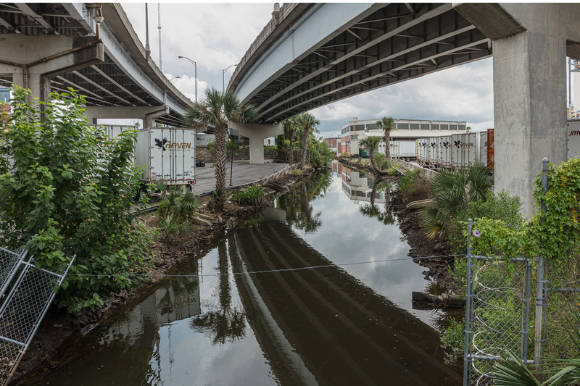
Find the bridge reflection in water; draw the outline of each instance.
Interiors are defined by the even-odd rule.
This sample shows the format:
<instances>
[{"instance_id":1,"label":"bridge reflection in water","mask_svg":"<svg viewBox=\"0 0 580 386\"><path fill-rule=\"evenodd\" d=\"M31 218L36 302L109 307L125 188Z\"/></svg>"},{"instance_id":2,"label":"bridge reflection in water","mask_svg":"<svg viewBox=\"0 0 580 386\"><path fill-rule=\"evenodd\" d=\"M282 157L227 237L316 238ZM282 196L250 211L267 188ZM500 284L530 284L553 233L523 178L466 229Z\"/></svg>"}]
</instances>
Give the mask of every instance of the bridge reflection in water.
<instances>
[{"instance_id":1,"label":"bridge reflection in water","mask_svg":"<svg viewBox=\"0 0 580 386\"><path fill-rule=\"evenodd\" d=\"M239 275L235 276L239 293L250 323L276 375L282 384L363 385L434 385L451 384L460 376L443 363L443 354L439 348L438 334L432 328L376 293L339 267L325 268ZM329 260L308 245L283 222L266 220L260 226L239 230L228 239L234 272L241 272L284 269L332 264ZM271 208L267 214L271 216L275 210Z\"/></svg>"},{"instance_id":2,"label":"bridge reflection in water","mask_svg":"<svg viewBox=\"0 0 580 386\"><path fill-rule=\"evenodd\" d=\"M373 259L402 256L409 248L399 237L399 230L391 221L387 205L374 203L388 193L378 193L381 185L373 182L369 202L356 209L344 195L341 177L328 173L318 175L294 188L277 200L276 207L267 208L258 217L219 241L216 247L198 259L191 258L172 273L192 276L166 278L148 295L137 299L115 318L74 341L60 358L58 368L25 380L27 385L53 384L83 386L112 385L333 385L452 385L460 383L461 376L444 364L437 333L429 324L432 320L424 314L411 315L415 310L403 299L411 298L409 289L426 284L420 273L421 268L408 259L387 264L361 264ZM331 265L334 263L358 263L344 269L335 266L298 270L292 268ZM338 218L327 207L335 208L343 204ZM365 236L372 229L379 233L379 239ZM340 232L351 232L354 238L347 237ZM199 281L195 275L200 273L204 275ZM370 217L383 218L379 223ZM264 270L277 272L251 273ZM356 250L348 249L355 242Z\"/></svg>"}]
</instances>

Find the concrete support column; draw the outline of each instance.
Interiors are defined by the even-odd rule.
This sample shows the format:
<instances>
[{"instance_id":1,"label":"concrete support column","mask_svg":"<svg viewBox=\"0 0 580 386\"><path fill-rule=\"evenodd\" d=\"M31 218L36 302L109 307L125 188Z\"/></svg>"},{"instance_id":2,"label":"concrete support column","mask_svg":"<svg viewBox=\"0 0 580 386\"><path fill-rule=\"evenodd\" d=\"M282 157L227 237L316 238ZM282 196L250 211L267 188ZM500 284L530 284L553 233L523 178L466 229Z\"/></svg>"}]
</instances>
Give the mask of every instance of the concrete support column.
<instances>
[{"instance_id":1,"label":"concrete support column","mask_svg":"<svg viewBox=\"0 0 580 386\"><path fill-rule=\"evenodd\" d=\"M533 181L541 170L541 162L544 157L548 157L552 163L561 163L567 159L566 127L567 123L566 108L566 40L543 33L525 32L494 41L493 46L494 55L493 60L495 141L495 191L499 192L504 189L522 199L524 214L529 217L533 210Z\"/></svg>"},{"instance_id":2,"label":"concrete support column","mask_svg":"<svg viewBox=\"0 0 580 386\"><path fill-rule=\"evenodd\" d=\"M566 56L580 58L580 29L577 24L580 19L580 4L536 3L532 4L512 3L457 3L453 8L493 41L494 116L495 132L495 190L499 192L503 189L520 197L523 204L523 214L529 217L533 212L533 180L540 172L542 159L547 156L553 164L567 160L566 123Z\"/></svg>"},{"instance_id":3,"label":"concrete support column","mask_svg":"<svg viewBox=\"0 0 580 386\"><path fill-rule=\"evenodd\" d=\"M248 138L250 143L250 164L264 164L264 139L283 134L283 125L252 124L241 124L230 122L228 126L239 131L239 135Z\"/></svg>"}]
</instances>

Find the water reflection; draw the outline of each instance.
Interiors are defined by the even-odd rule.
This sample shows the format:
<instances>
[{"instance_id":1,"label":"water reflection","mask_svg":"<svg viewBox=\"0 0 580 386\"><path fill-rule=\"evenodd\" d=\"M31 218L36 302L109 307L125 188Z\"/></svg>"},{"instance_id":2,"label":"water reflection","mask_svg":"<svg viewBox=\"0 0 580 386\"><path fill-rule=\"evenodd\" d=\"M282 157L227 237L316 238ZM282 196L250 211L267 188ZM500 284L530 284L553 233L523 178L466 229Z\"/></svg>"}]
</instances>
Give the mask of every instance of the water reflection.
<instances>
[{"instance_id":1,"label":"water reflection","mask_svg":"<svg viewBox=\"0 0 580 386\"><path fill-rule=\"evenodd\" d=\"M209 310L191 320L191 327L207 333L214 338L211 339L214 344L223 343L227 340L234 341L245 336L245 314L241 307L232 306L232 300L230 282L230 277L228 255L226 250L225 241L221 240L218 244L219 280L219 306L211 305L208 308Z\"/></svg>"},{"instance_id":2,"label":"water reflection","mask_svg":"<svg viewBox=\"0 0 580 386\"><path fill-rule=\"evenodd\" d=\"M359 210L362 215L376 219L386 225L395 224L395 218L391 211L389 203L387 201L391 187L389 183L379 179L375 179L370 195L370 204L360 206ZM384 191L385 200L384 211L375 204L376 198L378 194L382 194Z\"/></svg>"},{"instance_id":3,"label":"water reflection","mask_svg":"<svg viewBox=\"0 0 580 386\"><path fill-rule=\"evenodd\" d=\"M434 317L431 311L413 310L410 301L411 290L421 290L425 284L420 268L409 259L384 262L384 258L405 256L409 249L395 224L388 217L388 186L361 175L371 184L367 202L357 205L344 192L343 176L348 174L352 184L353 170L335 175L328 173L317 175L295 187L253 221L222 240L200 260L192 259L173 273L209 275L201 278L187 277L165 279L154 292L129 308L112 325L93 330L67 350L60 368L29 384L88 385L356 385L429 385L460 384L460 376L452 369L444 365L437 333L429 324ZM343 268L326 266L334 264L351 264Z\"/></svg>"},{"instance_id":4,"label":"water reflection","mask_svg":"<svg viewBox=\"0 0 580 386\"><path fill-rule=\"evenodd\" d=\"M375 185L379 180L373 176L361 170L354 169L343 165L337 161L334 161L338 175L342 180L342 189L347 196L356 203L363 202L368 202L372 201L378 203L386 203L386 194L380 189L376 190Z\"/></svg>"}]
</instances>

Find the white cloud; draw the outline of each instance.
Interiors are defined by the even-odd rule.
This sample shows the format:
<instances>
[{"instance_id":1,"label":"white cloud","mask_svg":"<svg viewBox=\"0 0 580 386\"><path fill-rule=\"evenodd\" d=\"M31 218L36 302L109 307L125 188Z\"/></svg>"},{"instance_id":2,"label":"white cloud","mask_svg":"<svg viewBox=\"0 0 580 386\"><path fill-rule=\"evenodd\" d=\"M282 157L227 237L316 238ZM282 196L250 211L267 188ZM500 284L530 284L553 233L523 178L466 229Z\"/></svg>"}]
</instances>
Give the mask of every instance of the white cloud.
<instances>
[{"instance_id":1,"label":"white cloud","mask_svg":"<svg viewBox=\"0 0 580 386\"><path fill-rule=\"evenodd\" d=\"M187 97L192 101L195 101L195 85L196 81L195 78L184 75L178 78L173 79L175 75L169 74L163 74L169 79L170 79L174 86L179 90ZM197 80L197 88L198 100L202 100L205 93L208 87L207 82Z\"/></svg>"},{"instance_id":2,"label":"white cloud","mask_svg":"<svg viewBox=\"0 0 580 386\"><path fill-rule=\"evenodd\" d=\"M311 112L322 122L320 130L328 132L337 130L345 123L355 116L361 119L378 118L387 115L404 119L457 120L465 120L473 128L493 127L493 86L492 63L491 58L449 69L366 93L317 108Z\"/></svg>"},{"instance_id":3,"label":"white cloud","mask_svg":"<svg viewBox=\"0 0 580 386\"><path fill-rule=\"evenodd\" d=\"M259 33L271 18L274 3L256 4L213 4L183 3L179 4L161 3L162 45L162 71L182 76L184 75L193 76L194 70L193 65L185 59L178 59L178 56L185 56L197 62L198 78L207 84L221 90L222 86L222 69L239 62ZM146 37L145 28L145 3L123 3L122 5L141 41L145 44ZM159 64L159 45L157 4L153 3L149 5L149 30L151 54L155 62ZM226 85L233 71L233 67L226 74L225 79Z\"/></svg>"}]
</instances>

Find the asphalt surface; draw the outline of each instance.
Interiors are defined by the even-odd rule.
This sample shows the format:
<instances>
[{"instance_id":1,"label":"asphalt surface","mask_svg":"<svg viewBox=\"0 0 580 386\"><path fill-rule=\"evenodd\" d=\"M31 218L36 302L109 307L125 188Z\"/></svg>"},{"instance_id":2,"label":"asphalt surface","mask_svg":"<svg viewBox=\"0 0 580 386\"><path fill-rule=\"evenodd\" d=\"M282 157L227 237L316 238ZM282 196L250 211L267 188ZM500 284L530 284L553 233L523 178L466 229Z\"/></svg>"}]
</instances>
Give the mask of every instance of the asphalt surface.
<instances>
[{"instance_id":1,"label":"asphalt surface","mask_svg":"<svg viewBox=\"0 0 580 386\"><path fill-rule=\"evenodd\" d=\"M285 163L250 164L249 161L234 161L233 166L233 172L232 185L239 185L255 181L267 177L284 168L289 165ZM196 183L193 188L193 192L197 194L215 189L215 177L213 163L206 163L206 167L196 167ZM227 162L226 186L230 186L230 162Z\"/></svg>"}]
</instances>

